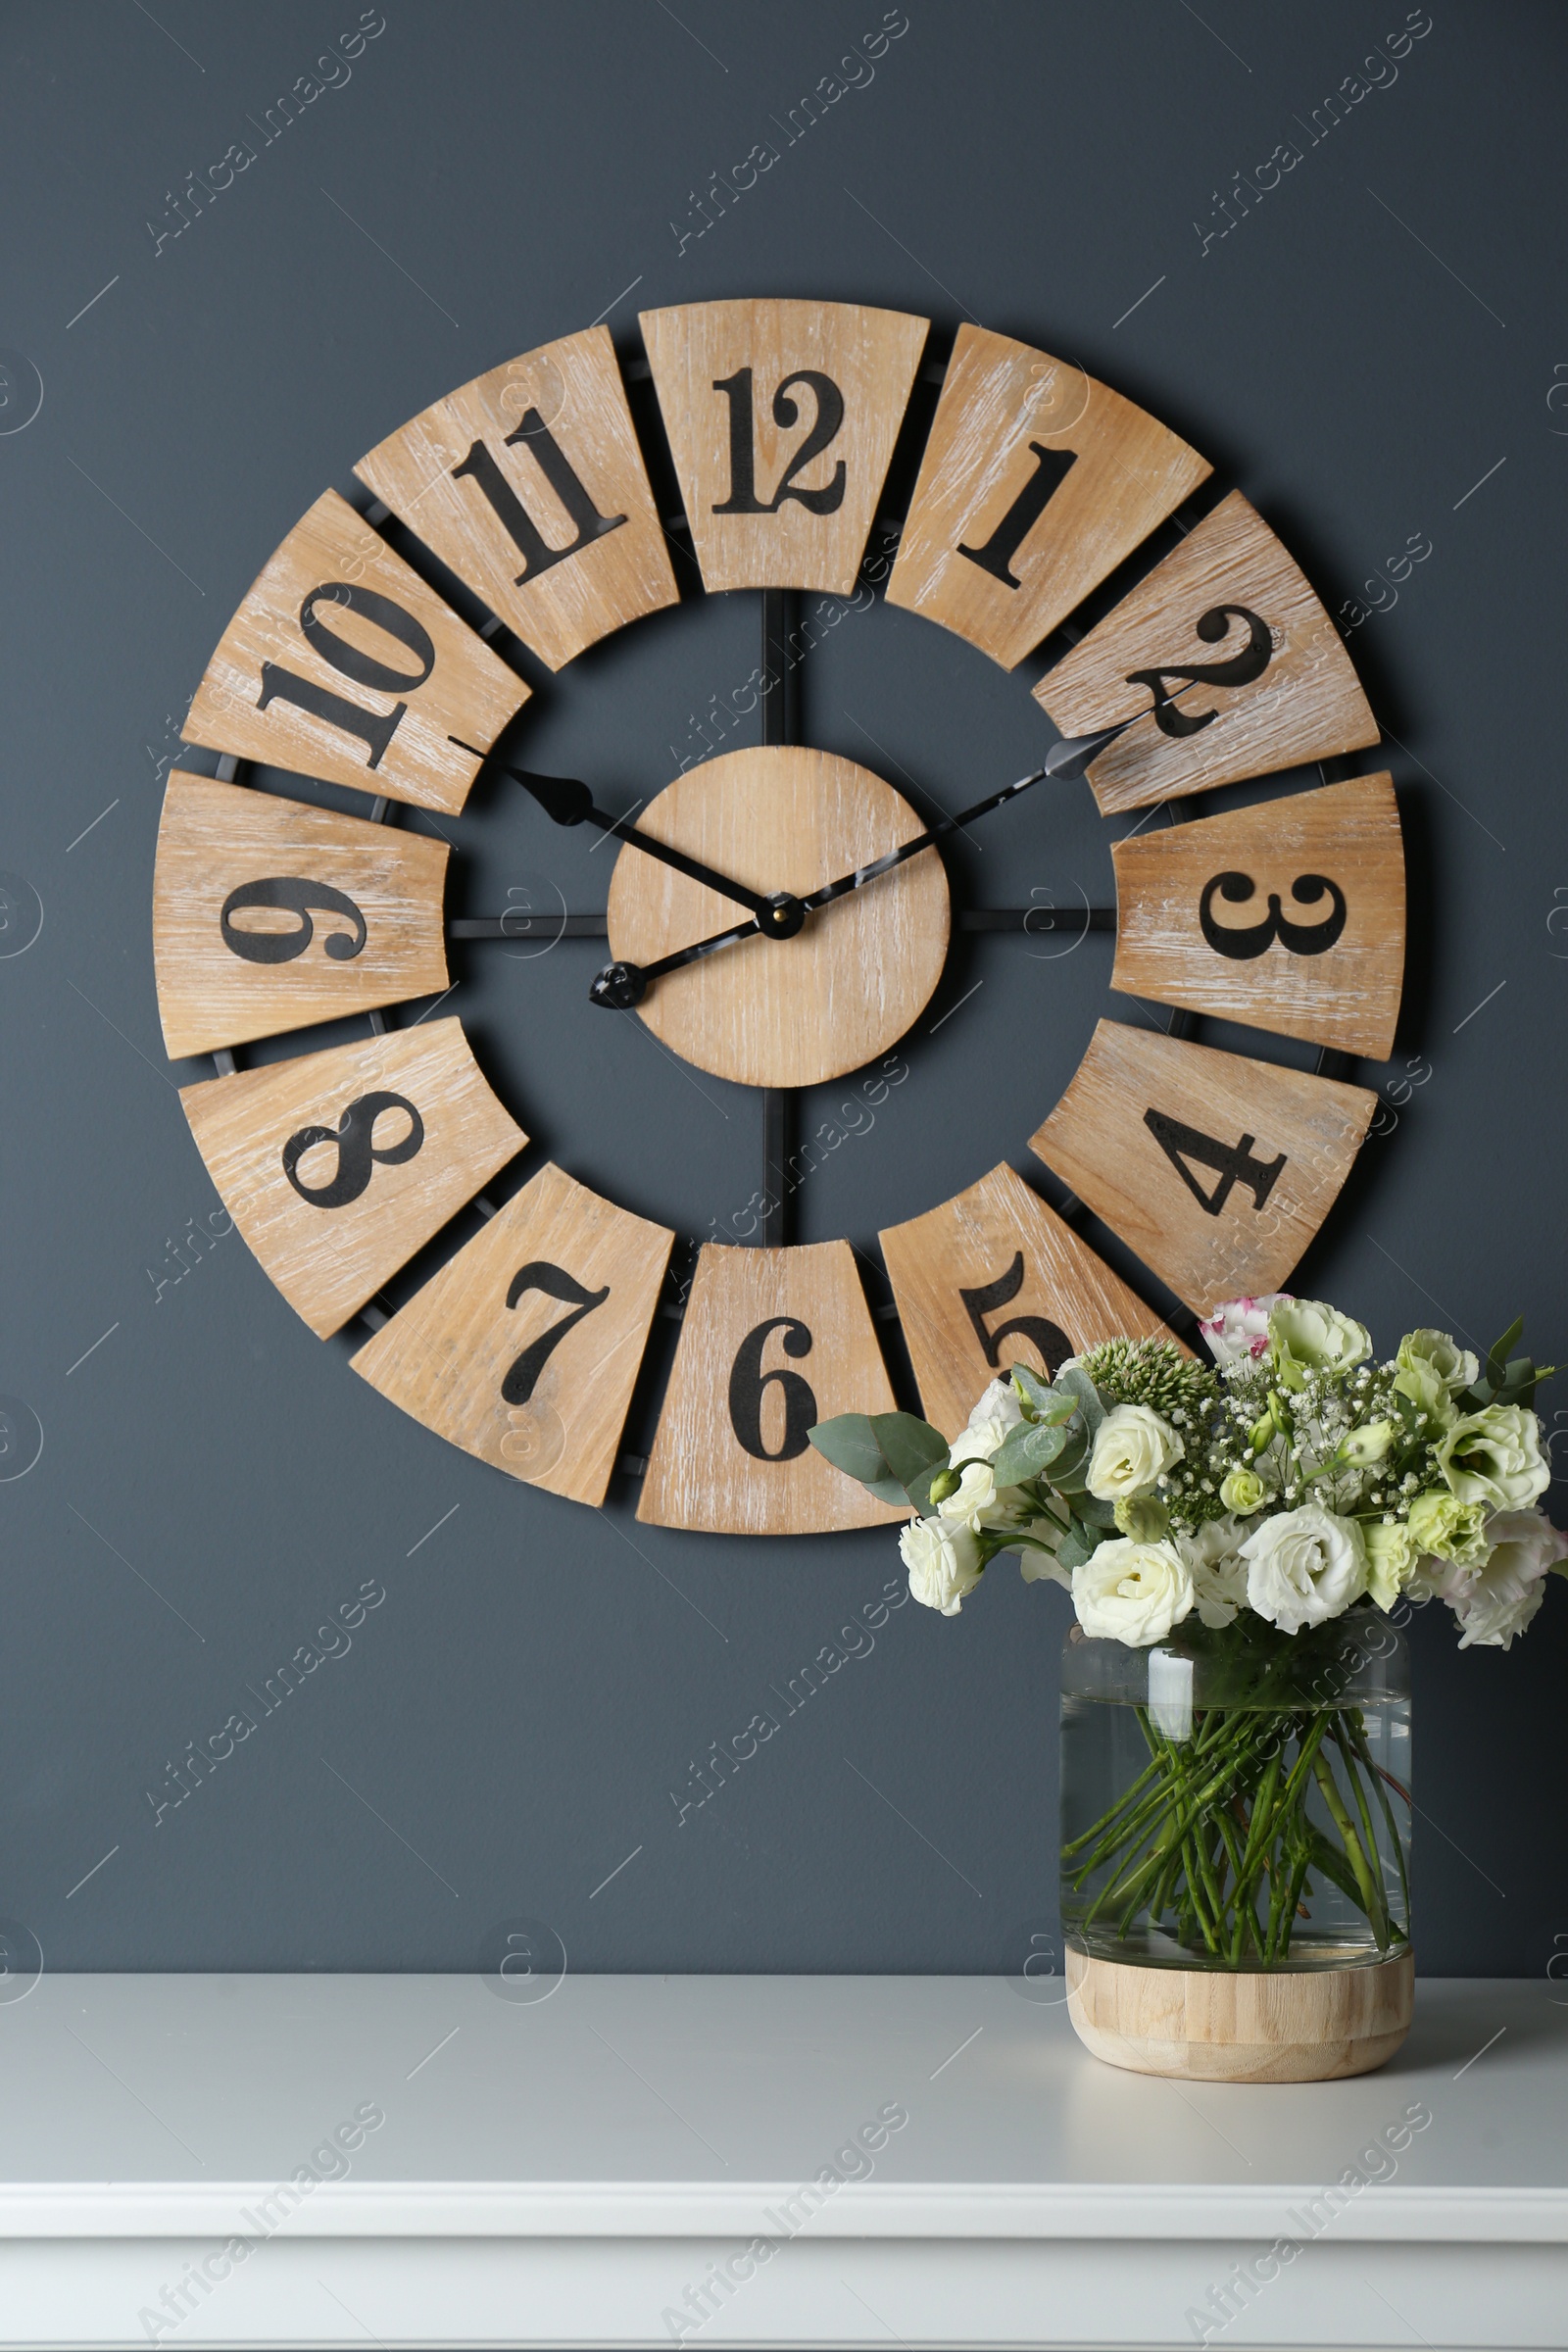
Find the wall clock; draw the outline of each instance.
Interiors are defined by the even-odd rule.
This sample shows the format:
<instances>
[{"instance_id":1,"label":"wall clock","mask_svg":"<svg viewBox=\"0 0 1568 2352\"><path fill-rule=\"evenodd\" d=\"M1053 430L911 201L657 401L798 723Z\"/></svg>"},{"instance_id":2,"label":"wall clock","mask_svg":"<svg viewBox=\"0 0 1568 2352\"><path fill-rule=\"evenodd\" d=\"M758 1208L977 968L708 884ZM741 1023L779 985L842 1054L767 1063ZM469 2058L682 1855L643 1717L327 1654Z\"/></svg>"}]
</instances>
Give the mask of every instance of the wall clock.
<instances>
[{"instance_id":1,"label":"wall clock","mask_svg":"<svg viewBox=\"0 0 1568 2352\"><path fill-rule=\"evenodd\" d=\"M530 352L439 399L359 462L366 511L325 493L267 563L216 648L183 729L219 771L171 775L157 848L154 931L161 1020L172 1056L213 1055L218 1072L180 1097L211 1178L258 1260L319 1336L365 1320L353 1368L396 1406L503 1472L594 1506L606 1496L675 1236L547 1162L496 1207L485 1190L525 1147L527 1106L498 1100L454 1014L388 1024L388 1010L448 989L447 939L503 935L503 921L446 922L447 845L394 822L399 803L454 819L530 694L501 651L509 631L554 674L603 638L681 600L615 348L601 325ZM671 1056L759 1091L771 1169L782 1170L790 1091L874 1063L910 1031L963 924L932 827L884 777L795 739L780 649L794 590L852 595L927 348L928 320L871 307L761 299L667 308L640 318L651 382L705 591L759 590L769 664L758 744L688 767L628 822L586 785L512 766L539 823L588 823L619 837L604 914L571 918L593 1000L643 1022ZM1044 771L964 813L973 825L1017 793L1091 792L1102 815L1141 811L1374 746L1380 735L1339 633L1285 547L1239 491L1219 499L1084 633L1070 616L1209 480L1209 464L1148 412L1027 344L964 325L945 365L886 596L1011 670L1059 631L1070 647L1038 683ZM1283 1283L1342 1187L1377 1101L1345 1070L1391 1053L1404 962L1404 882L1398 818L1389 776L1362 773L1179 823L1144 824L1115 845L1114 992L1175 1008L1170 1031L1102 1018L1060 1101L1033 1105L1023 1144L1191 1309ZM836 1530L893 1516L830 1471L805 1440L815 1418L895 1402L856 1254L846 1239L791 1246L775 1198L756 1248L706 1245L698 1254L637 1510L645 1522L736 1534ZM879 1239L923 1410L952 1431L988 1376L1016 1357L1047 1367L1102 1336L1162 1329L1148 1305L1007 1163ZM1321 1049L1313 1071L1195 1042L1190 1015L1215 1015ZM364 1038L238 1067L239 1048L368 1015ZM375 1294L448 1227L459 1246L390 1316ZM250 764L363 794L354 815L247 781ZM490 612L477 631L428 582L444 565Z\"/></svg>"}]
</instances>

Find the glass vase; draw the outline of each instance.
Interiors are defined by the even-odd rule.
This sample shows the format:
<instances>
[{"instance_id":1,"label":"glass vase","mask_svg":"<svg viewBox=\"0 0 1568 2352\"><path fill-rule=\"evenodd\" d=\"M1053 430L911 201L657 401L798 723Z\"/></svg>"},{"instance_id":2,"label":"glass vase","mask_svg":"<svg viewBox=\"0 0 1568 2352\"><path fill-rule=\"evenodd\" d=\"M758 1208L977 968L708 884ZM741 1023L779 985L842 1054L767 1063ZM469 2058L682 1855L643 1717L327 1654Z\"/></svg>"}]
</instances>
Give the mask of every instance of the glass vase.
<instances>
[{"instance_id":1,"label":"glass vase","mask_svg":"<svg viewBox=\"0 0 1568 2352\"><path fill-rule=\"evenodd\" d=\"M1407 1642L1389 1619L1367 1606L1291 1636L1248 1612L1213 1631L1192 1617L1162 1642L1142 1650L1069 1630L1062 1664L1060 1896L1063 1932L1070 1952L1144 1969L1279 1974L1373 1967L1409 1955L1410 1716Z\"/></svg>"}]
</instances>

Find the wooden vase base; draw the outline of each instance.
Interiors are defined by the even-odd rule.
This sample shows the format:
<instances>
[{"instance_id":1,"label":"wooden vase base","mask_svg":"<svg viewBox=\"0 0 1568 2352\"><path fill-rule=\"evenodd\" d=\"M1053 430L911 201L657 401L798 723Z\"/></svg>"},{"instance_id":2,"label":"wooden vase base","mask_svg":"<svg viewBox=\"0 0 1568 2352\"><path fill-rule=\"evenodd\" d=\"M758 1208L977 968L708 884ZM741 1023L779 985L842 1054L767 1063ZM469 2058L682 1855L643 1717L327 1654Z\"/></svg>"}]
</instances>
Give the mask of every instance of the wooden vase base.
<instances>
[{"instance_id":1,"label":"wooden vase base","mask_svg":"<svg viewBox=\"0 0 1568 2352\"><path fill-rule=\"evenodd\" d=\"M1321 2081L1362 2074L1379 2068L1399 2048L1410 2027L1413 2001L1413 1958L1409 1951L1382 1963L1326 1970L1253 1974L1129 1965L1093 1957L1069 1945L1064 1959L1069 2015L1080 2040L1099 2058L1124 2069L1190 2080L1269 2082Z\"/></svg>"}]
</instances>

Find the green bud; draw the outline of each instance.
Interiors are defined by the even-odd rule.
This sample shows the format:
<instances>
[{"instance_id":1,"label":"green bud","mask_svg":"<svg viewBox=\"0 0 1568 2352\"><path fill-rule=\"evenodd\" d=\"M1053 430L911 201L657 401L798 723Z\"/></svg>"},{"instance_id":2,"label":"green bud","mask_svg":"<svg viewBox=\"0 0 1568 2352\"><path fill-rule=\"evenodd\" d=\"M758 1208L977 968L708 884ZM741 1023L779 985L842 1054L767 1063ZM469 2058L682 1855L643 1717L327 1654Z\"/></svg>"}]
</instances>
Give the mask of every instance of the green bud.
<instances>
[{"instance_id":1,"label":"green bud","mask_svg":"<svg viewBox=\"0 0 1568 2352\"><path fill-rule=\"evenodd\" d=\"M929 1491L930 1501L935 1506L950 1497L958 1488L961 1483L961 1473L949 1466L938 1472L932 1479Z\"/></svg>"},{"instance_id":2,"label":"green bud","mask_svg":"<svg viewBox=\"0 0 1568 2352\"><path fill-rule=\"evenodd\" d=\"M1154 1496L1125 1497L1117 1498L1114 1507L1114 1521L1119 1534L1141 1543L1156 1543L1169 1533L1169 1513L1163 1502Z\"/></svg>"},{"instance_id":3,"label":"green bud","mask_svg":"<svg viewBox=\"0 0 1568 2352\"><path fill-rule=\"evenodd\" d=\"M1249 1446L1254 1456L1261 1454L1272 1441L1276 1433L1276 1424L1270 1409L1249 1430Z\"/></svg>"},{"instance_id":4,"label":"green bud","mask_svg":"<svg viewBox=\"0 0 1568 2352\"><path fill-rule=\"evenodd\" d=\"M1250 1469L1237 1467L1228 1472L1220 1486L1220 1499L1227 1509L1241 1516L1248 1516L1259 1509L1267 1497L1268 1491L1261 1479Z\"/></svg>"},{"instance_id":5,"label":"green bud","mask_svg":"<svg viewBox=\"0 0 1568 2352\"><path fill-rule=\"evenodd\" d=\"M1350 1431L1344 1440L1341 1450L1345 1460L1355 1467L1366 1468L1374 1467L1385 1458L1395 1441L1395 1426L1387 1419L1375 1423L1363 1425Z\"/></svg>"}]
</instances>

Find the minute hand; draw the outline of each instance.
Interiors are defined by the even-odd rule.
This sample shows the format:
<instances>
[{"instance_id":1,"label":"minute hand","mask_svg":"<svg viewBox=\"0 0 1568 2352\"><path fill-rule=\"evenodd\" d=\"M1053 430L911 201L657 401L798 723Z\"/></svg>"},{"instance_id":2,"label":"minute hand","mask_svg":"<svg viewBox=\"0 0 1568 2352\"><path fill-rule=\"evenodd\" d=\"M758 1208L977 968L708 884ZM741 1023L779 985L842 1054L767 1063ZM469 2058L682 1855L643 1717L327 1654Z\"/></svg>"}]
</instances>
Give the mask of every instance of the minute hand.
<instances>
[{"instance_id":1,"label":"minute hand","mask_svg":"<svg viewBox=\"0 0 1568 2352\"><path fill-rule=\"evenodd\" d=\"M943 819L912 840L796 902L806 915L853 892L924 851L942 836L1016 797L1049 774L1059 772L1049 763L958 813ZM701 959L731 943L761 930L760 921L736 926L669 954L645 966L616 962L605 967L591 985L590 996L595 1004L627 1010L642 1001L650 982ZM1082 748L1078 743L1054 746L1054 752L1076 754Z\"/></svg>"},{"instance_id":2,"label":"minute hand","mask_svg":"<svg viewBox=\"0 0 1568 2352\"><path fill-rule=\"evenodd\" d=\"M802 906L811 911L851 893L915 856L931 844L1018 796L1041 780L1077 781L1105 747L1151 711L1146 710L1129 719L1077 739L1065 739L1053 746L1042 766L953 816L942 818L921 834L880 858L801 899ZM1174 695L1162 695L1151 707L1152 711L1178 698Z\"/></svg>"},{"instance_id":3,"label":"minute hand","mask_svg":"<svg viewBox=\"0 0 1568 2352\"><path fill-rule=\"evenodd\" d=\"M1045 778L1063 781L1080 779L1099 753L1142 718L1190 690L1192 681L1175 695L1160 695L1148 710L1085 737L1062 740L1053 747L1042 766L956 815L945 818L893 851L799 900L787 902L798 929L805 915L850 894L922 852L937 840L1014 798ZM645 967L620 961L605 966L590 987L592 1003L626 1011L642 1002L650 983L764 928L760 917L670 953ZM767 928L783 930L776 910Z\"/></svg>"},{"instance_id":4,"label":"minute hand","mask_svg":"<svg viewBox=\"0 0 1568 2352\"><path fill-rule=\"evenodd\" d=\"M979 817L1019 795L1053 771L1043 766L953 816L947 816L900 847L803 897L802 905L810 912L854 892L919 854L942 837Z\"/></svg>"}]
</instances>

